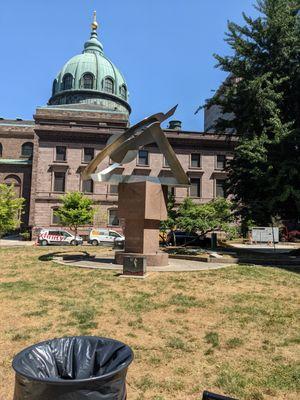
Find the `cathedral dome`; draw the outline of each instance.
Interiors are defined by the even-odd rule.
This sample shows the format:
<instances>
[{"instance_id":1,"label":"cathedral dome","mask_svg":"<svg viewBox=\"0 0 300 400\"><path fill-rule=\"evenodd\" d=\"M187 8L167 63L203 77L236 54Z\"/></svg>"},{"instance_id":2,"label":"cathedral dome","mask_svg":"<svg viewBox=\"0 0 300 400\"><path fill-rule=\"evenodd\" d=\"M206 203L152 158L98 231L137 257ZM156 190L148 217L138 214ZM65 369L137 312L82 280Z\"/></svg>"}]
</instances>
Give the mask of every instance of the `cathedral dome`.
<instances>
[{"instance_id":1,"label":"cathedral dome","mask_svg":"<svg viewBox=\"0 0 300 400\"><path fill-rule=\"evenodd\" d=\"M122 112L129 114L131 110L128 101L128 89L124 77L114 64L104 55L102 45L98 39L97 34L97 29L98 25L95 16L92 25L92 30L90 39L85 43L83 53L73 57L66 63L58 74L53 83L52 94L48 104L53 105L78 104L78 103L98 105L101 109L106 110Z\"/></svg>"}]
</instances>

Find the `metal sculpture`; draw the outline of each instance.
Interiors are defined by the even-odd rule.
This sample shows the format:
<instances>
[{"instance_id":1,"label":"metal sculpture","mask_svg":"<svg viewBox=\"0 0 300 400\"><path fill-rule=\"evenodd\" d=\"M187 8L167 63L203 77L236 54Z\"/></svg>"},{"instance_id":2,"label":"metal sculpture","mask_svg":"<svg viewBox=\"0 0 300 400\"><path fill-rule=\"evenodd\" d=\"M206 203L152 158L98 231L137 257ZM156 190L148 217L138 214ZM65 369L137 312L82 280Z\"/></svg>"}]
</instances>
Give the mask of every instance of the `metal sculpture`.
<instances>
[{"instance_id":1,"label":"metal sculpture","mask_svg":"<svg viewBox=\"0 0 300 400\"><path fill-rule=\"evenodd\" d=\"M157 113L141 121L127 130L123 133L119 135L113 135L109 140L106 147L89 163L83 172L82 177L84 181L91 178L95 181L115 184L148 181L164 185L175 186L189 186L189 180L174 152L160 125L175 113L177 105L165 113ZM131 162L137 155L138 149L154 142L155 142L167 161L170 168L175 177L161 177L130 175L118 175L113 171L122 165ZM108 156L114 163L107 168L99 172L96 172L98 165Z\"/></svg>"},{"instance_id":2,"label":"metal sculpture","mask_svg":"<svg viewBox=\"0 0 300 400\"><path fill-rule=\"evenodd\" d=\"M95 181L113 184L118 184L118 210L119 218L125 219L125 248L123 252L115 252L115 263L125 265L128 257L132 260L142 256L147 265L156 266L168 265L168 253L159 251L159 236L160 222L167 219L166 194L166 186L189 186L189 180L161 127L161 123L173 115L177 107L176 105L166 113L158 113L146 118L119 135L112 135L106 146L88 165L83 172L82 179L91 179ZM129 163L135 159L140 148L152 143L156 144L168 163L174 177L162 177L119 174L115 170L122 165ZM114 164L97 173L97 168L106 157L110 157Z\"/></svg>"}]
</instances>

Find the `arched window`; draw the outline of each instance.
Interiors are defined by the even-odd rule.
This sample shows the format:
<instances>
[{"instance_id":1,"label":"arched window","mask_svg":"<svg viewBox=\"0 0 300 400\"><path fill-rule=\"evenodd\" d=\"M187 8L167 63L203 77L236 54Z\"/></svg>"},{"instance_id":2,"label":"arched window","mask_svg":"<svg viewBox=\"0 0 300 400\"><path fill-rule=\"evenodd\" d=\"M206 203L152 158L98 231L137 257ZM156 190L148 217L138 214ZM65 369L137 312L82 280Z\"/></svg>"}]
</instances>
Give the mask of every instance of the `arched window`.
<instances>
[{"instance_id":1,"label":"arched window","mask_svg":"<svg viewBox=\"0 0 300 400\"><path fill-rule=\"evenodd\" d=\"M88 89L93 89L94 79L93 75L91 73L87 73L83 75L81 79L81 85L80 83L81 88Z\"/></svg>"},{"instance_id":2,"label":"arched window","mask_svg":"<svg viewBox=\"0 0 300 400\"><path fill-rule=\"evenodd\" d=\"M0 159L2 157L3 149L3 147L1 143L0 144Z\"/></svg>"},{"instance_id":3,"label":"arched window","mask_svg":"<svg viewBox=\"0 0 300 400\"><path fill-rule=\"evenodd\" d=\"M73 80L73 76L70 74L68 73L64 75L62 83L62 90L68 90L72 89Z\"/></svg>"},{"instance_id":4,"label":"arched window","mask_svg":"<svg viewBox=\"0 0 300 400\"><path fill-rule=\"evenodd\" d=\"M114 82L112 78L107 77L106 79L105 77L104 84L104 91L108 93L114 93Z\"/></svg>"},{"instance_id":5,"label":"arched window","mask_svg":"<svg viewBox=\"0 0 300 400\"><path fill-rule=\"evenodd\" d=\"M52 90L52 94L53 96L56 92L57 88L57 82L56 78L53 82Z\"/></svg>"},{"instance_id":6,"label":"arched window","mask_svg":"<svg viewBox=\"0 0 300 400\"><path fill-rule=\"evenodd\" d=\"M127 89L125 85L121 85L123 86L120 86L120 93L121 97L125 100L127 100Z\"/></svg>"},{"instance_id":7,"label":"arched window","mask_svg":"<svg viewBox=\"0 0 300 400\"><path fill-rule=\"evenodd\" d=\"M28 157L28 158L32 157L33 153L33 143L29 142L27 142L23 144L21 150L21 156L24 157Z\"/></svg>"},{"instance_id":8,"label":"arched window","mask_svg":"<svg viewBox=\"0 0 300 400\"><path fill-rule=\"evenodd\" d=\"M4 182L5 184L10 186L12 185L14 186L14 190L17 197L20 197L21 195L21 179L16 175L15 175L12 174L5 177Z\"/></svg>"}]
</instances>

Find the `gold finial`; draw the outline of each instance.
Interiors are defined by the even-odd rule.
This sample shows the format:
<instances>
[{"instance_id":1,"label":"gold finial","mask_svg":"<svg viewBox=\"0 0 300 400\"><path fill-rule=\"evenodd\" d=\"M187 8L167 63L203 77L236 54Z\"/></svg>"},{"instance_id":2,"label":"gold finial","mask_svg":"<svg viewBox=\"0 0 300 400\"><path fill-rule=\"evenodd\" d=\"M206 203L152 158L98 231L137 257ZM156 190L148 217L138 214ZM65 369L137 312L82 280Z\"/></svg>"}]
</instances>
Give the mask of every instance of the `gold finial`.
<instances>
[{"instance_id":1,"label":"gold finial","mask_svg":"<svg viewBox=\"0 0 300 400\"><path fill-rule=\"evenodd\" d=\"M97 15L96 11L94 11L94 15L92 25L91 23L92 30L97 30L98 26L97 19Z\"/></svg>"}]
</instances>

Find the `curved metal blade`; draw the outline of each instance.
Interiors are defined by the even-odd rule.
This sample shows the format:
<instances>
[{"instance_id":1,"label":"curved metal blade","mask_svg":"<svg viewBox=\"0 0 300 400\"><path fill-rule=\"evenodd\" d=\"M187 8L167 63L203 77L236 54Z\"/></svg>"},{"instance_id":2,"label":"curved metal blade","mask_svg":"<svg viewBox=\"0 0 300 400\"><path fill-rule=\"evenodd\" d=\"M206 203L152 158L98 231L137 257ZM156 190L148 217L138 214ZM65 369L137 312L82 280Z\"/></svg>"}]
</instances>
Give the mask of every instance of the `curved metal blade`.
<instances>
[{"instance_id":1,"label":"curved metal blade","mask_svg":"<svg viewBox=\"0 0 300 400\"><path fill-rule=\"evenodd\" d=\"M178 105L177 105L172 108L166 113L157 113L150 116L139 122L131 127L122 134L114 141L103 149L87 166L82 173L82 179L85 180L90 179L90 175L95 172L98 166L106 157L111 155L122 143L131 137L134 133L140 129L149 125L155 122L161 123L172 116L175 112Z\"/></svg>"}]
</instances>

